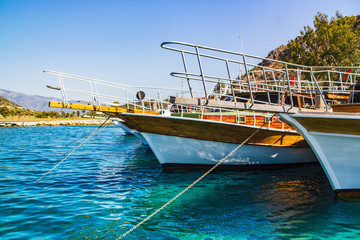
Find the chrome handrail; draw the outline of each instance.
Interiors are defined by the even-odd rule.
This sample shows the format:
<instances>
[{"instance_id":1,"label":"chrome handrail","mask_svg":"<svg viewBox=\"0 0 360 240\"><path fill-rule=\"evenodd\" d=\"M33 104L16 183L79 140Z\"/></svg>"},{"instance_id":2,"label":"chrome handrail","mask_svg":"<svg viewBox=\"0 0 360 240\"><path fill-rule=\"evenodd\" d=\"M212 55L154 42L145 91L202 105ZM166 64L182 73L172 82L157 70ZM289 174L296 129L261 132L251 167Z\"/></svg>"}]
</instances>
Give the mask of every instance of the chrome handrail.
<instances>
[{"instance_id":1,"label":"chrome handrail","mask_svg":"<svg viewBox=\"0 0 360 240\"><path fill-rule=\"evenodd\" d=\"M202 81L202 86L203 96L207 104L209 99L209 94L207 90L207 84L213 84L217 81L221 80L225 81L218 85L224 85L226 89L231 89L233 102L237 101L236 93L237 89L243 90L249 93L249 106L250 110L256 101L255 96L259 89L267 93L270 103L270 93L287 94L290 96L290 103L281 103L287 111L294 107L293 97L294 93L310 93L312 98L314 93L320 94L325 106L326 111L329 111L328 100L323 96L324 92L336 90L347 94L351 92L351 88L356 82L356 77L359 77L358 71L360 67L340 66L306 66L268 58L258 57L253 55L210 47L181 42L174 41L172 42L162 42L161 47L165 49L181 53L182 61L184 65L184 72L171 72L172 76L179 77L187 80L190 92L195 91L190 81ZM221 75L217 75L209 74L205 71L206 67L203 63L210 60L217 63L218 69L223 70ZM189 71L189 68L186 63L189 56L195 56L198 63L199 73ZM238 72L237 78L233 78L228 64L235 64L237 69L245 69L245 73ZM253 61L261 61L265 64L254 64ZM278 66L269 68L270 63ZM351 73L352 68L357 73ZM309 79L305 79L308 75ZM261 78L260 80L255 78Z\"/></svg>"}]
</instances>

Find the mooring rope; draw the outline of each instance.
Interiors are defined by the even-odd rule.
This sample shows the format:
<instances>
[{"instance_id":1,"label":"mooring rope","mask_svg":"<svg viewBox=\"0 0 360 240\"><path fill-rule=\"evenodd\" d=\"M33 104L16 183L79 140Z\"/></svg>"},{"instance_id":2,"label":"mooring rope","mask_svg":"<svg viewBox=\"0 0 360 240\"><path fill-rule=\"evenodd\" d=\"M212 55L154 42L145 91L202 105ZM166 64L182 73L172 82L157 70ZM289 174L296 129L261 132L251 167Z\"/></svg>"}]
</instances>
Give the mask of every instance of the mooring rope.
<instances>
[{"instance_id":1,"label":"mooring rope","mask_svg":"<svg viewBox=\"0 0 360 240\"><path fill-rule=\"evenodd\" d=\"M90 135L94 133L92 132L88 134L86 134L83 136L65 145L65 146L69 146L69 145L82 139L85 138L85 137ZM108 126L103 124L107 121L104 122L100 125L98 129L94 130L96 131L100 131L99 132L103 130L103 129L100 128L106 128L104 127ZM77 147L75 147L71 149L62 155L64 156L66 155L74 149Z\"/></svg>"},{"instance_id":2,"label":"mooring rope","mask_svg":"<svg viewBox=\"0 0 360 240\"><path fill-rule=\"evenodd\" d=\"M83 136L69 143L65 144L65 146L68 146L86 137L87 136L88 136L92 133L87 133L89 134L86 134ZM66 155L65 153L64 155Z\"/></svg>"},{"instance_id":3,"label":"mooring rope","mask_svg":"<svg viewBox=\"0 0 360 240\"><path fill-rule=\"evenodd\" d=\"M111 118L109 117L95 130L82 142L76 147L72 149L72 151L64 158L51 169L36 181L36 183L37 183L51 172L55 169L64 161L69 157L78 149L87 141L94 135L98 133L104 129L107 125L104 126L104 124Z\"/></svg>"},{"instance_id":4,"label":"mooring rope","mask_svg":"<svg viewBox=\"0 0 360 240\"><path fill-rule=\"evenodd\" d=\"M215 165L205 173L199 178L170 200L154 212L140 222L117 239L117 240L121 239L133 231L137 228L155 215L179 197L191 188L205 177L210 173L222 163L230 156L234 153L248 141L266 125L270 119L271 119L277 114L274 114L264 122L264 124L255 131L247 138L233 150L225 157L222 159Z\"/></svg>"},{"instance_id":5,"label":"mooring rope","mask_svg":"<svg viewBox=\"0 0 360 240\"><path fill-rule=\"evenodd\" d=\"M69 143L65 144L65 146L68 146L82 139L91 134L90 132L89 134L85 134L85 135ZM105 122L104 123L103 122L99 128L103 127ZM64 154L62 155L64 155L68 154L66 153Z\"/></svg>"}]
</instances>

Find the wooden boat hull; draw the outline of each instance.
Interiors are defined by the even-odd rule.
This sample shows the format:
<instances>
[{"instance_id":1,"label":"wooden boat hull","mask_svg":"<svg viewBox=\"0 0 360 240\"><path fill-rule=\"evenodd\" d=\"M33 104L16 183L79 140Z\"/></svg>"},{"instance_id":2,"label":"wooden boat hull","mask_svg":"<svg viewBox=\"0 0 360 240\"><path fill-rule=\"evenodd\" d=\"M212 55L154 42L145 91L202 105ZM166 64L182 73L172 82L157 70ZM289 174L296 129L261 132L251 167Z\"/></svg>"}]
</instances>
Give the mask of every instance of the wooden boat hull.
<instances>
[{"instance_id":1,"label":"wooden boat hull","mask_svg":"<svg viewBox=\"0 0 360 240\"><path fill-rule=\"evenodd\" d=\"M174 136L204 140L240 144L256 130L259 126L252 126L215 121L178 117L138 114L125 113L117 115L117 116L125 121L130 128L135 129L139 132L143 132ZM272 146L287 147L309 147L304 138L300 134L295 131L278 130L274 129L268 129L264 127L246 143L250 145Z\"/></svg>"},{"instance_id":2,"label":"wooden boat hull","mask_svg":"<svg viewBox=\"0 0 360 240\"><path fill-rule=\"evenodd\" d=\"M138 131L146 141L164 168L169 168L173 169L182 168L192 169L205 167L216 164L220 160L228 154L254 132L258 127L240 125L223 122L184 118L131 114L125 113L118 116L122 119L130 126ZM312 162L317 161L315 156L305 140L297 133L293 131L284 131L265 129L261 129L255 136L224 163L224 166L233 166L244 169L257 167L261 168L264 164L270 167L276 166L281 167L287 165Z\"/></svg>"},{"instance_id":3,"label":"wooden boat hull","mask_svg":"<svg viewBox=\"0 0 360 240\"><path fill-rule=\"evenodd\" d=\"M290 123L298 129L310 145L317 157L325 172L334 191L341 195L351 195L355 194L360 196L360 166L359 162L360 150L360 115L342 114L292 114L280 113L279 115L286 121Z\"/></svg>"}]
</instances>

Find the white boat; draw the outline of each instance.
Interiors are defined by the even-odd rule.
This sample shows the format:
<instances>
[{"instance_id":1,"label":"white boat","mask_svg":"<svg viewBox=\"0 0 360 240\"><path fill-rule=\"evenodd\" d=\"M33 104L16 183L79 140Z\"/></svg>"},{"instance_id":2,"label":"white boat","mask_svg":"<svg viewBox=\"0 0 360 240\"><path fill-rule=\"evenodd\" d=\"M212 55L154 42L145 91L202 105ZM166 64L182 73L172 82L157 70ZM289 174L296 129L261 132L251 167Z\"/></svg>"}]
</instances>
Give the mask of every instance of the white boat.
<instances>
[{"instance_id":1,"label":"white boat","mask_svg":"<svg viewBox=\"0 0 360 240\"><path fill-rule=\"evenodd\" d=\"M277 74L280 70L267 70L266 74L271 74L277 78L251 83L230 74L230 63L243 64L237 60L231 60L214 57L222 63L227 62L229 68L225 68L228 77L213 77L205 74L200 63L200 75L187 72L171 74L184 76L188 84L189 90L182 90L175 94L164 94L158 90L155 96L148 93L148 88L142 87L137 89L146 92L147 99L130 100L129 95L138 96L136 91L126 91L126 98L111 98L109 93L100 92L104 85L111 86L110 90L120 88L126 90L130 87L99 80L50 71L46 72L58 76L60 86L64 86L65 79L81 81L87 81L90 86L90 92L69 87L50 87L62 92L64 103L56 104L60 107L78 108L93 106L93 109L124 120L128 128L136 130L139 138L143 137L164 167L168 169L181 168L206 168L210 165L214 165L261 126L269 118L273 118L268 114L257 114L242 111L250 106L246 97L252 87L256 86L256 97L252 100L263 106L267 106L262 99L264 97L276 102L271 104L282 109L283 105L277 102L282 101L283 104L289 97L280 96L279 91L270 97L264 90L269 88L271 81L279 81ZM274 118L264 125L259 133L248 142L223 165L231 169L266 168L280 167L317 161L315 156L306 142L300 134L290 127ZM67 102L66 93L82 94L90 98L88 105L79 106ZM196 55L200 58L209 56L196 52L181 52L185 55ZM195 84L190 84L193 80L202 82L199 89L195 89ZM169 109L169 100L173 104L172 115L165 111ZM300 87L296 97L304 98L302 89ZM207 48L213 52L222 54L226 52L220 50ZM248 117L253 120L251 124L243 120ZM198 50L200 46L190 45ZM235 55L236 59L244 55ZM189 115L198 115L197 119ZM246 67L257 65L245 64ZM207 91L210 86L213 90ZM185 56L181 59L185 61ZM153 107L154 102L157 106Z\"/></svg>"},{"instance_id":2,"label":"white boat","mask_svg":"<svg viewBox=\"0 0 360 240\"><path fill-rule=\"evenodd\" d=\"M171 95L157 93L157 97L153 95L147 100L141 100L124 109L114 108L99 100L101 97L109 99L109 95L97 93L95 83L110 85L108 82L86 79L90 86L90 92L72 91L89 96L94 110L101 111L114 117L119 117L142 135L149 144L161 163L166 166L187 164L208 166L215 163L258 128L256 124L252 126L241 123L239 116L243 110L277 113L300 131L314 150L334 189L337 193L360 190L359 180L355 176L360 164L356 159L358 155L358 115L331 113L337 104L343 104L352 101L354 93L359 92L355 86L359 67L311 67L258 57L251 55L180 42L164 42L161 47L180 53L184 68L184 72L174 72L170 74L187 82L188 90L186 97L183 93ZM231 157L223 166L277 166L308 162L316 160L298 132L286 129L274 129L270 127L263 129ZM165 96L170 96L169 100L179 111L182 116L166 116L162 115ZM64 103L56 104L60 107L75 108L67 101L65 92L72 90L64 87L63 80L64 74L54 74L59 76L60 87L50 87L62 92ZM223 121L223 112L233 110L238 118L232 123ZM340 122L349 122L340 130L334 131L323 125L316 127L325 118L333 130L339 128ZM220 112L219 119L206 119L205 115L211 109ZM159 103L155 115L145 114L147 106L151 106L155 102ZM202 115L199 119L188 118L185 113L192 112ZM190 72L187 63L196 62L198 69ZM313 116L314 121L303 121ZM129 106L129 98L124 102ZM339 162L340 155L343 160ZM283 141L290 138L289 142ZM118 100L111 98L113 102ZM135 112L138 107L142 108Z\"/></svg>"},{"instance_id":3,"label":"white boat","mask_svg":"<svg viewBox=\"0 0 360 240\"><path fill-rule=\"evenodd\" d=\"M236 123L190 118L169 116L123 113L118 116L140 132L165 170L174 170L205 169L210 166L214 165L228 154L247 138L251 133L260 127ZM250 140L224 162L219 168L232 170L265 169L295 166L295 164L308 163L317 161L315 156L304 139L295 130L284 130L272 128L265 126Z\"/></svg>"},{"instance_id":4,"label":"white boat","mask_svg":"<svg viewBox=\"0 0 360 240\"><path fill-rule=\"evenodd\" d=\"M341 196L360 196L360 113L298 113L294 114L278 113L282 118L296 127L309 144L319 160L329 180L334 191Z\"/></svg>"},{"instance_id":5,"label":"white boat","mask_svg":"<svg viewBox=\"0 0 360 240\"><path fill-rule=\"evenodd\" d=\"M317 67L300 65L268 59L256 58L263 60L258 66L254 66L252 71L248 70L247 58L252 58L248 55L177 42L163 43L163 47L177 52L190 54L197 56L200 69L199 73L189 73L185 68L185 72L172 74L173 76L206 82L216 79L213 75L205 75L200 60L206 58L220 60L228 67L230 62L243 65L245 72L244 77L239 77L239 81L234 81L229 73L227 80L232 89L238 89L239 93L233 96L234 101L229 103L212 101L208 96L204 101L198 100L199 105L203 104L213 106L223 106L256 111L275 112L284 120L296 128L307 141L315 153L329 180L335 192L341 196L360 196L360 163L359 159L360 153L360 87L358 83L360 67L349 66L345 67L325 66ZM208 51L216 51L224 54L237 55L241 60L231 60L210 55ZM291 97L286 101L281 101L281 96L274 101L269 97L276 93L284 97ZM268 94L268 99L256 99L259 91ZM175 99L175 103L188 102L197 102L192 99ZM193 47L196 51L183 50L181 46ZM198 52L202 49L207 50L206 55ZM279 76L273 79L269 81L269 76ZM272 66L276 66L276 69L268 69ZM240 90L246 91L245 96ZM236 101L239 95L240 102ZM204 90L206 93L206 87L204 83Z\"/></svg>"}]
</instances>

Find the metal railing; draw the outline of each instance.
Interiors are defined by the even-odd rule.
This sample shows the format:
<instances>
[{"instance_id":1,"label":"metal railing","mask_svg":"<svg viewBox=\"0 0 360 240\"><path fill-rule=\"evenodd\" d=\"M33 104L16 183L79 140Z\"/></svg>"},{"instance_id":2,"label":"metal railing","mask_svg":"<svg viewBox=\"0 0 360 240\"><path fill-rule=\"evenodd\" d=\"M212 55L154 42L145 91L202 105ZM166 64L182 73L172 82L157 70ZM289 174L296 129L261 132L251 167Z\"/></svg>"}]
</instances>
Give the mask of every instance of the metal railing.
<instances>
[{"instance_id":1,"label":"metal railing","mask_svg":"<svg viewBox=\"0 0 360 240\"><path fill-rule=\"evenodd\" d=\"M296 130L292 129L286 124L282 122L280 118L276 116L272 113L264 112L261 113L253 111L244 111L226 108L219 108L207 106L189 105L177 104L172 106L166 111L170 111L172 117L189 118L197 118L201 120L219 122L240 125L244 126L259 127L264 123L257 123L257 119L261 118L265 119L270 118L274 118L271 120L281 122L281 128L275 128L271 125L272 121L267 121L267 124L263 126L263 129L268 129L285 132L296 132ZM253 123L251 124L239 121L235 120L240 118L241 117L253 118ZM229 116L234 117L235 121L224 119Z\"/></svg>"},{"instance_id":2,"label":"metal railing","mask_svg":"<svg viewBox=\"0 0 360 240\"><path fill-rule=\"evenodd\" d=\"M250 103L249 110L256 103L272 105L282 105L286 111L294 107L293 97L301 95L305 98L309 98L313 106L315 95L319 95L324 103L326 111L330 110L327 104L335 102L325 97L325 94L330 92L335 94L350 94L357 91L353 89L354 84L359 80L359 67L307 66L289 63L272 59L259 57L247 54L230 51L187 43L179 42L163 42L161 47L181 54L182 63L184 67L184 72L172 72L171 76L186 79L191 96L194 89L194 82L201 82L201 87L197 90L202 92L207 104L210 98L219 99L229 99L235 102L246 102ZM260 101L255 98L258 94L263 94L267 95L267 101ZM279 96L278 101L273 103L270 98L274 94ZM280 95L289 97L289 104L281 100ZM216 91L208 92L209 86L216 84ZM189 62L193 62L192 66L198 66L193 70L189 70Z\"/></svg>"},{"instance_id":3,"label":"metal railing","mask_svg":"<svg viewBox=\"0 0 360 240\"><path fill-rule=\"evenodd\" d=\"M253 126L256 127L256 119L260 117L271 117L273 114L265 113L259 113L251 111L242 111L225 108L219 108L207 106L172 104L167 100L169 96L182 96L187 94L192 97L199 93L194 92L190 95L188 90L172 88L162 88L142 86L132 86L91 78L66 73L51 71L44 71L45 73L56 76L59 82L59 87L55 86L47 86L50 88L61 92L62 101L67 104L72 103L78 103L100 106L119 106L131 109L137 109L145 113L145 111L156 111L160 114L171 116L184 118L197 116L202 120L229 123L224 117L230 115L239 118L243 116L252 117L254 120ZM102 89L103 85L104 86L116 91L117 95L112 95ZM139 91L145 91L145 98L142 100L137 99L136 95ZM282 122L282 129L276 128L276 130L287 131L294 131L292 130L284 130L285 124ZM236 121L231 124L245 125L244 122ZM269 122L265 129L274 129ZM81 86L76 84L78 81L86 84ZM214 115L216 119L208 117Z\"/></svg>"},{"instance_id":4,"label":"metal railing","mask_svg":"<svg viewBox=\"0 0 360 240\"><path fill-rule=\"evenodd\" d=\"M67 104L79 102L80 103L99 106L122 106L131 109L152 110L165 110L170 103L166 98L170 95L177 96L185 96L189 94L188 90L173 88L168 88L145 86L134 86L85 77L76 75L53 71L46 70L44 73L57 76L59 82L59 86L49 86L47 87L61 92L62 101ZM138 99L137 94L140 90L146 92L144 99Z\"/></svg>"}]
</instances>

